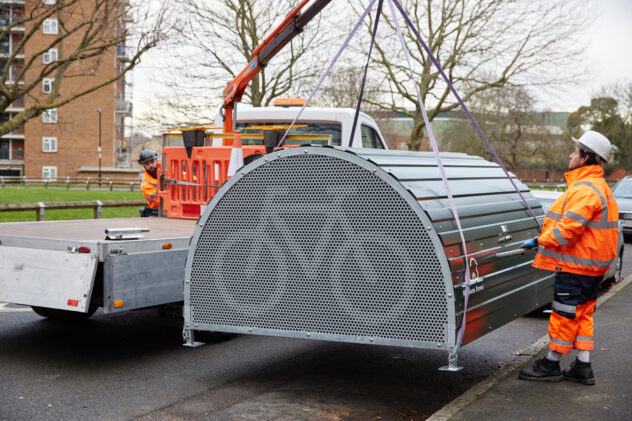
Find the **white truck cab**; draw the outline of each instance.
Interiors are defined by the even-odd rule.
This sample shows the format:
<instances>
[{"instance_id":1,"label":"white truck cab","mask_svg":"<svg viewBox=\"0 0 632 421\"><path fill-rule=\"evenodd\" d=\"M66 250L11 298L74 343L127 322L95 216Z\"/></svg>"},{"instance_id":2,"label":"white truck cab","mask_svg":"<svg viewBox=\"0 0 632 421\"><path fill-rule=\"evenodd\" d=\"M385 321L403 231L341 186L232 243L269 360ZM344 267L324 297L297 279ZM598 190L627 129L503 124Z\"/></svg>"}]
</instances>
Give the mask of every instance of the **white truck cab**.
<instances>
[{"instance_id":1,"label":"white truck cab","mask_svg":"<svg viewBox=\"0 0 632 421\"><path fill-rule=\"evenodd\" d=\"M357 125L352 145L349 144L355 113L355 109L347 108L328 108L306 107L297 121L296 125L304 125L308 127L297 127L292 129L292 133L319 134L330 134L330 139L328 143L333 146L349 146L357 148L387 149L386 143L375 121L369 116L363 112L359 113ZM251 126L281 124L289 125L299 113L301 108L296 106L290 107L254 107L240 106L236 113L236 130L242 130ZM248 131L252 133L257 131Z\"/></svg>"}]
</instances>

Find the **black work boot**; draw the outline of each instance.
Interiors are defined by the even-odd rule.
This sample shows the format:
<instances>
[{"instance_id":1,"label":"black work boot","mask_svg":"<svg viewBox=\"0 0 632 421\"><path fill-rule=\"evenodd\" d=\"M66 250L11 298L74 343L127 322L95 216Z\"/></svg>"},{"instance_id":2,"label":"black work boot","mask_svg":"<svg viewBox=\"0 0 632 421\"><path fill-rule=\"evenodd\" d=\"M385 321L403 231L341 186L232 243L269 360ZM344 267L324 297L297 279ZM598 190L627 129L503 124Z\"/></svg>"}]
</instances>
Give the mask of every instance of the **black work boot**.
<instances>
[{"instance_id":1,"label":"black work boot","mask_svg":"<svg viewBox=\"0 0 632 421\"><path fill-rule=\"evenodd\" d=\"M559 361L553 361L544 357L540 360L536 361L532 367L521 369L519 376L520 379L532 381L553 382L562 381L563 377L560 368Z\"/></svg>"},{"instance_id":2,"label":"black work boot","mask_svg":"<svg viewBox=\"0 0 632 421\"><path fill-rule=\"evenodd\" d=\"M571 364L571 368L563 370L563 376L565 380L581 383L587 385L595 385L595 380L593 372L591 366L591 362L583 362L577 359Z\"/></svg>"}]
</instances>

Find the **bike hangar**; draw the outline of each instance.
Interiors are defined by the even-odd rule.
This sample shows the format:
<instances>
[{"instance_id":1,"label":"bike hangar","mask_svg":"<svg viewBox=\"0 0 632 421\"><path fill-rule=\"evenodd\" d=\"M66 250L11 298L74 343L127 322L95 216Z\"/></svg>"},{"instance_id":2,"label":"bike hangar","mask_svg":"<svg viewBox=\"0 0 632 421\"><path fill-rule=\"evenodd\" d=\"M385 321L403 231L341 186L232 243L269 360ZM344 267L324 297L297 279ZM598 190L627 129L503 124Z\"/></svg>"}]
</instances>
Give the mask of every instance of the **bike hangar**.
<instances>
[{"instance_id":1,"label":"bike hangar","mask_svg":"<svg viewBox=\"0 0 632 421\"><path fill-rule=\"evenodd\" d=\"M309 146L277 150L241 168L211 200L199 220L191 242L185 272L184 299L184 338L187 346L195 346L194 331L213 331L443 350L448 352L448 365L441 369L457 371L459 347L551 301L554 277L531 267L533 253L515 253L520 243L541 231L542 207L523 183L505 169L489 142L397 0L386 0L412 77L412 68L395 9L399 12L455 96L497 162L460 153L440 153L416 82L417 93L433 152L417 152ZM372 0L332 61L287 132L286 136L376 2L378 6L357 111L360 107L365 78L384 0Z\"/></svg>"}]
</instances>

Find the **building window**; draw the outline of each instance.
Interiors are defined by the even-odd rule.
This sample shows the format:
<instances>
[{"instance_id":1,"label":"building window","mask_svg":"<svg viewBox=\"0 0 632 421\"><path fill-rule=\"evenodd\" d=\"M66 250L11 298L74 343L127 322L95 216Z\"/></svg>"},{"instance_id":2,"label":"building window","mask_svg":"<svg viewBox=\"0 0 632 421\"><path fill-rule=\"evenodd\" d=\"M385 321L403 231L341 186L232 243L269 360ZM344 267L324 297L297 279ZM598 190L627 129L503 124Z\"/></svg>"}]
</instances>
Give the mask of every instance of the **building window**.
<instances>
[{"instance_id":1,"label":"building window","mask_svg":"<svg viewBox=\"0 0 632 421\"><path fill-rule=\"evenodd\" d=\"M42 178L47 179L53 179L57 177L57 167L55 166L43 166L42 169Z\"/></svg>"},{"instance_id":2,"label":"building window","mask_svg":"<svg viewBox=\"0 0 632 421\"><path fill-rule=\"evenodd\" d=\"M6 140L0 139L0 160L7 160L11 159L11 142L10 140Z\"/></svg>"},{"instance_id":3,"label":"building window","mask_svg":"<svg viewBox=\"0 0 632 421\"><path fill-rule=\"evenodd\" d=\"M46 34L57 34L58 32L58 23L57 19L51 18L47 19L45 19L43 23L43 33Z\"/></svg>"},{"instance_id":4,"label":"building window","mask_svg":"<svg viewBox=\"0 0 632 421\"><path fill-rule=\"evenodd\" d=\"M55 137L43 137L42 140L42 148L43 152L57 152L57 138Z\"/></svg>"},{"instance_id":5,"label":"building window","mask_svg":"<svg viewBox=\"0 0 632 421\"><path fill-rule=\"evenodd\" d=\"M47 51L43 53L42 57L43 59L43 63L46 64L51 63L57 61L58 54L58 50L56 48L52 48Z\"/></svg>"},{"instance_id":6,"label":"building window","mask_svg":"<svg viewBox=\"0 0 632 421\"><path fill-rule=\"evenodd\" d=\"M52 87L55 79L53 78L43 78L42 83L42 88L44 93L49 93L52 91Z\"/></svg>"},{"instance_id":7,"label":"building window","mask_svg":"<svg viewBox=\"0 0 632 421\"><path fill-rule=\"evenodd\" d=\"M52 109L45 110L42 115L43 119L43 123L57 123L57 108L50 108Z\"/></svg>"}]
</instances>

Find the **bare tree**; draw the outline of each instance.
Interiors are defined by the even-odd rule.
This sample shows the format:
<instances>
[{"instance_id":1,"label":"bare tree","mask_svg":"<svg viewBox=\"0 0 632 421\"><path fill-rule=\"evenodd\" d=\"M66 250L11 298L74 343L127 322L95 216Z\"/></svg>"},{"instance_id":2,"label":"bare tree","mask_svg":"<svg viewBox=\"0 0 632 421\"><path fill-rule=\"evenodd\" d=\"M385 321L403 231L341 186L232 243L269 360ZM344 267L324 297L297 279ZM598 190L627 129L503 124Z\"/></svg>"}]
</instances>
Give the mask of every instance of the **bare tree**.
<instances>
[{"instance_id":1,"label":"bare tree","mask_svg":"<svg viewBox=\"0 0 632 421\"><path fill-rule=\"evenodd\" d=\"M339 107L356 108L361 87L364 72L364 68L351 66L347 64L329 74L329 75L320 90L319 95L315 97L314 105L329 107ZM379 82L372 73L368 73L363 95L362 111L368 112L375 110L374 104L380 91L379 86Z\"/></svg>"},{"instance_id":2,"label":"bare tree","mask_svg":"<svg viewBox=\"0 0 632 421\"><path fill-rule=\"evenodd\" d=\"M144 121L149 124L191 124L207 122L215 116L210 114L211 108L221 106L223 88L254 58L253 52L298 4L296 0L282 0L272 3L266 0L184 0L179 3L179 12L183 18L182 27L179 36L174 38L168 46L171 58L168 65L172 70L169 75L159 75L155 77L163 90L157 96L157 103L150 115L144 115ZM325 63L315 52L331 35L322 25L320 17L316 17L306 28L304 33L293 39L250 83L244 95L243 102L256 106L268 106L276 97L294 95L307 92L316 76L320 74Z\"/></svg>"},{"instance_id":3,"label":"bare tree","mask_svg":"<svg viewBox=\"0 0 632 421\"><path fill-rule=\"evenodd\" d=\"M525 88L517 87L505 87L486 90L475 95L472 100L472 108L476 119L500 158L509 170L515 170L528 165L545 165L552 168L558 168L560 163L551 160L562 156L565 161L568 144L558 153L564 133L563 128L553 126L546 121L547 113L535 111L535 101ZM457 111L452 112L453 119L441 133L444 144L450 150L484 156L491 160L491 154L463 112Z\"/></svg>"},{"instance_id":4,"label":"bare tree","mask_svg":"<svg viewBox=\"0 0 632 421\"><path fill-rule=\"evenodd\" d=\"M505 1L501 0L453 0L433 1L401 0L402 4L428 46L463 99L467 102L480 92L507 86L544 86L576 80L579 73L576 65L572 69L568 64L580 62L578 55L580 48L576 35L585 22L581 10L583 0L560 1L538 0ZM431 122L439 113L455 109L459 106L424 50L418 43L414 34L399 17L400 24L413 61L414 82L410 80L410 74L395 32L395 24L385 3L383 20L376 38L375 69L383 74L387 82L380 98L375 104L384 109L402 112L415 120L409 144L409 149L418 150L423 136L424 124L418 99L412 83L417 83ZM368 28L372 28L374 16L366 24ZM357 9L357 0L348 1Z\"/></svg>"},{"instance_id":5,"label":"bare tree","mask_svg":"<svg viewBox=\"0 0 632 421\"><path fill-rule=\"evenodd\" d=\"M13 103L28 98L23 111L12 114L12 118L0 126L0 135L11 132L30 119L38 116L48 109L57 108L118 80L139 63L142 55L162 39L168 30L166 12L166 0L159 0L132 6L127 1L113 0L58 0L49 6L42 1L27 0L20 12L5 13L8 9L2 8L4 25L0 26L0 40L12 40L2 44L0 55L0 112L5 110ZM96 77L97 69L102 65L104 54L116 55L124 53L120 49L133 52L126 62L119 65L113 75L105 80ZM45 38L33 36L39 32L49 34ZM134 25L125 26L124 21L134 19ZM42 84L45 80L49 85L43 94Z\"/></svg>"}]
</instances>

